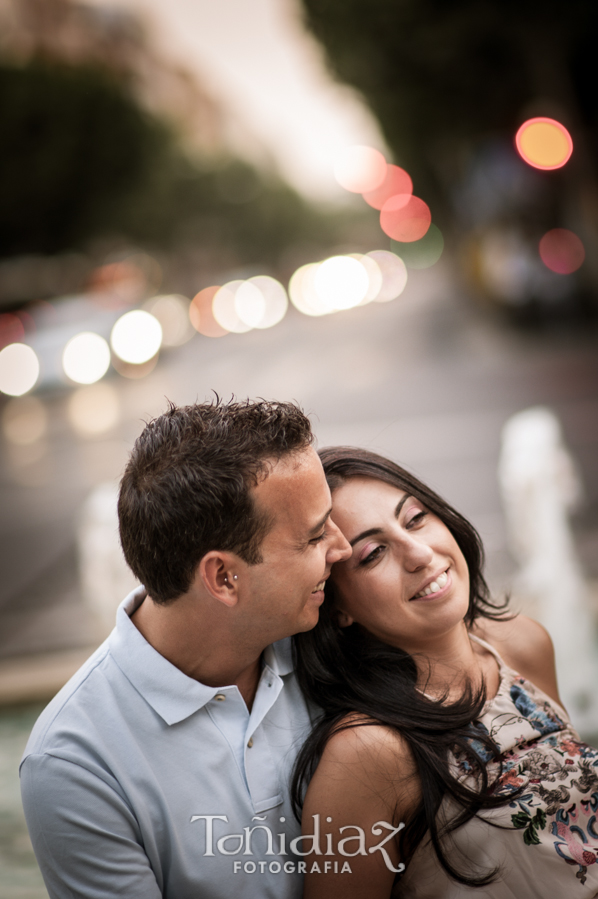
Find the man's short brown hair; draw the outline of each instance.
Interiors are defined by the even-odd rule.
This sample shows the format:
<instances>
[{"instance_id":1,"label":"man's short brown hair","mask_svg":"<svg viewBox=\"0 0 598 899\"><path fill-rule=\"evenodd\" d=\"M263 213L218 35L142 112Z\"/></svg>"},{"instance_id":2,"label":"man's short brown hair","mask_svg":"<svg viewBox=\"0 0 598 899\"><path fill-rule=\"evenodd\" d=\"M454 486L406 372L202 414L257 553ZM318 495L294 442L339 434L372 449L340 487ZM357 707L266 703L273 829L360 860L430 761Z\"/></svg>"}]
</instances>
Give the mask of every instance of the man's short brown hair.
<instances>
[{"instance_id":1,"label":"man's short brown hair","mask_svg":"<svg viewBox=\"0 0 598 899\"><path fill-rule=\"evenodd\" d=\"M167 412L148 423L136 442L121 482L118 506L120 537L126 561L155 602L166 603L188 591L200 560L208 552L215 549L234 552L250 564L261 562L260 545L272 523L255 509L250 491L267 472L267 463L308 447L314 442L310 421L296 404L263 401L223 402L217 398L214 402L178 407L172 404Z\"/></svg>"}]
</instances>

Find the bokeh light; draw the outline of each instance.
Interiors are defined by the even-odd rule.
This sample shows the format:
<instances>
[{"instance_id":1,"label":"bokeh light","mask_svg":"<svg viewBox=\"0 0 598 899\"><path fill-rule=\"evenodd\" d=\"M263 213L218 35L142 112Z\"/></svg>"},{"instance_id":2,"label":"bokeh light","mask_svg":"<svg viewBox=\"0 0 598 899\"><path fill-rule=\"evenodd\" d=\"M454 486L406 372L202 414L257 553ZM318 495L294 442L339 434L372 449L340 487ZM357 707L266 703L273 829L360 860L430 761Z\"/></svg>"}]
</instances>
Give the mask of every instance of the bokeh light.
<instances>
[{"instance_id":1,"label":"bokeh light","mask_svg":"<svg viewBox=\"0 0 598 899\"><path fill-rule=\"evenodd\" d=\"M220 285L205 287L197 293L193 299L189 308L189 320L194 329L201 334L213 338L218 338L224 336L229 333L227 329L221 326L215 319L213 314L212 303L216 294L220 289Z\"/></svg>"},{"instance_id":2,"label":"bokeh light","mask_svg":"<svg viewBox=\"0 0 598 899\"><path fill-rule=\"evenodd\" d=\"M356 259L365 269L368 277L368 290L359 305L366 305L376 299L383 285L383 278L381 270L375 261L371 256L359 254L349 254L350 258Z\"/></svg>"},{"instance_id":3,"label":"bokeh light","mask_svg":"<svg viewBox=\"0 0 598 899\"><path fill-rule=\"evenodd\" d=\"M11 313L0 314L0 349L12 343L22 342L25 335L25 329L23 323L19 317Z\"/></svg>"},{"instance_id":4,"label":"bokeh light","mask_svg":"<svg viewBox=\"0 0 598 899\"><path fill-rule=\"evenodd\" d=\"M62 365L67 376L73 381L80 384L91 384L101 379L107 371L110 364L110 349L105 339L96 333L90 332L82 332L69 340L64 349L62 357Z\"/></svg>"},{"instance_id":5,"label":"bokeh light","mask_svg":"<svg viewBox=\"0 0 598 899\"><path fill-rule=\"evenodd\" d=\"M411 242L421 239L429 229L431 222L431 213L427 204L418 197L411 195L396 195L387 200L383 206L380 215L380 224L382 229L391 239L402 242Z\"/></svg>"},{"instance_id":6,"label":"bokeh light","mask_svg":"<svg viewBox=\"0 0 598 899\"><path fill-rule=\"evenodd\" d=\"M321 263L314 275L314 289L327 310L332 311L352 308L360 304L367 294L369 287L369 281L368 274L364 266L357 260L349 256L333 256Z\"/></svg>"},{"instance_id":7,"label":"bokeh light","mask_svg":"<svg viewBox=\"0 0 598 899\"><path fill-rule=\"evenodd\" d=\"M301 312L309 316L321 316L331 311L323 302L315 289L314 282L315 275L321 263L310 263L298 268L289 281L289 294L292 304Z\"/></svg>"},{"instance_id":8,"label":"bokeh light","mask_svg":"<svg viewBox=\"0 0 598 899\"><path fill-rule=\"evenodd\" d=\"M266 311L266 300L259 287L247 281L242 281L238 286L234 295L234 310L242 323L249 328L255 328L263 318Z\"/></svg>"},{"instance_id":9,"label":"bokeh light","mask_svg":"<svg viewBox=\"0 0 598 899\"><path fill-rule=\"evenodd\" d=\"M120 409L118 395L114 387L106 381L92 385L80 388L76 390L70 395L67 408L68 417L72 427L79 434L83 436L94 436L110 430L118 423L120 416Z\"/></svg>"},{"instance_id":10,"label":"bokeh light","mask_svg":"<svg viewBox=\"0 0 598 899\"><path fill-rule=\"evenodd\" d=\"M8 401L3 411L2 420L2 427L5 438L10 442L18 446L29 446L40 440L47 431L48 417L46 409L41 400L33 396L22 396Z\"/></svg>"},{"instance_id":11,"label":"bokeh light","mask_svg":"<svg viewBox=\"0 0 598 899\"><path fill-rule=\"evenodd\" d=\"M253 327L241 319L235 307L235 302L237 291L245 282L239 279L228 282L219 289L214 296L212 303L212 309L215 320L221 327L232 333L245 333Z\"/></svg>"},{"instance_id":12,"label":"bokeh light","mask_svg":"<svg viewBox=\"0 0 598 899\"><path fill-rule=\"evenodd\" d=\"M515 139L517 150L526 163L534 167L545 170L552 170L564 166L569 159L573 151L573 141L567 129L560 123L554 119L543 117L535 117L524 122L518 130Z\"/></svg>"},{"instance_id":13,"label":"bokeh light","mask_svg":"<svg viewBox=\"0 0 598 899\"><path fill-rule=\"evenodd\" d=\"M132 310L119 318L112 329L110 341L114 353L124 362L138 365L146 362L158 353L162 340L162 329L157 319L147 311L141 310Z\"/></svg>"},{"instance_id":14,"label":"bokeh light","mask_svg":"<svg viewBox=\"0 0 598 899\"><path fill-rule=\"evenodd\" d=\"M406 266L402 259L393 252L382 250L368 252L367 256L375 261L382 275L382 285L375 299L376 302L387 302L392 300L399 296L404 290L407 283L408 277Z\"/></svg>"},{"instance_id":15,"label":"bokeh light","mask_svg":"<svg viewBox=\"0 0 598 899\"><path fill-rule=\"evenodd\" d=\"M566 229L557 228L549 231L542 237L539 243L539 253L544 264L551 270L559 274L571 274L581 267L585 258L585 250L582 242L576 234Z\"/></svg>"},{"instance_id":16,"label":"bokeh light","mask_svg":"<svg viewBox=\"0 0 598 899\"><path fill-rule=\"evenodd\" d=\"M261 293L264 298L265 304L265 309L262 317L255 326L260 329L266 329L272 327L280 322L284 317L288 308L288 299L287 294L282 284L275 279L269 276L256 276L249 279L247 283L255 286Z\"/></svg>"},{"instance_id":17,"label":"bokeh light","mask_svg":"<svg viewBox=\"0 0 598 899\"><path fill-rule=\"evenodd\" d=\"M156 354L144 363L133 363L125 362L115 355L113 356L112 361L113 368L122 376L131 380L139 380L144 378L150 374L156 366L158 361L159 356L157 352Z\"/></svg>"},{"instance_id":18,"label":"bokeh light","mask_svg":"<svg viewBox=\"0 0 598 899\"><path fill-rule=\"evenodd\" d=\"M441 257L444 247L444 240L440 229L432 223L427 232L420 240L408 243L400 243L391 242L391 248L399 254L407 266L414 269L424 269L433 266Z\"/></svg>"},{"instance_id":19,"label":"bokeh light","mask_svg":"<svg viewBox=\"0 0 598 899\"><path fill-rule=\"evenodd\" d=\"M7 346L0 351L0 391L11 396L20 396L31 390L38 380L40 369L39 361L34 350L26 344L14 343Z\"/></svg>"},{"instance_id":20,"label":"bokeh light","mask_svg":"<svg viewBox=\"0 0 598 899\"><path fill-rule=\"evenodd\" d=\"M166 347L175 347L180 346L190 340L194 333L190 318L190 300L182 295L173 294L155 296L143 303L143 309L152 314L159 322L162 328L162 344Z\"/></svg>"},{"instance_id":21,"label":"bokeh light","mask_svg":"<svg viewBox=\"0 0 598 899\"><path fill-rule=\"evenodd\" d=\"M334 165L334 176L338 183L348 191L363 194L374 190L380 186L386 177L387 165L385 158L381 152L371 147L360 145L356 145L347 148L339 154Z\"/></svg>"},{"instance_id":22,"label":"bokeh light","mask_svg":"<svg viewBox=\"0 0 598 899\"><path fill-rule=\"evenodd\" d=\"M387 200L396 195L411 195L413 188L412 180L408 173L403 169L393 164L388 164L384 180L380 186L373 190L363 194L364 200L371 206L376 209L381 210Z\"/></svg>"}]
</instances>

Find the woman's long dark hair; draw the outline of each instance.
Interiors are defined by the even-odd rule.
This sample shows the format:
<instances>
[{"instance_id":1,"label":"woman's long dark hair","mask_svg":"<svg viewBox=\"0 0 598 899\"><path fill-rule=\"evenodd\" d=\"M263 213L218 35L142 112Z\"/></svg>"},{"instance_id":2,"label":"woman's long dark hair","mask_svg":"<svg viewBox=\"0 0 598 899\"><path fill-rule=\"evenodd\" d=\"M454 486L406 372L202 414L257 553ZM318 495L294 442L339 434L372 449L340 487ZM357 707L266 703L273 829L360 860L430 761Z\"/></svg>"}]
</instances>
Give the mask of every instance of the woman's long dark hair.
<instances>
[{"instance_id":1,"label":"woman's long dark hair","mask_svg":"<svg viewBox=\"0 0 598 899\"><path fill-rule=\"evenodd\" d=\"M302 692L324 711L296 760L291 790L295 814L300 815L304 794L331 735L349 727L382 724L400 733L412 752L421 784L421 802L401 833L399 849L403 858L408 861L427 832L442 868L459 883L469 886L483 886L495 879L498 869L472 876L460 872L449 859L441 838L457 829L483 809L495 808L513 800L513 793L507 796L493 795L486 767L489 760L498 759L499 751L493 740L475 725L485 701L484 685L475 692L469 683L457 702L433 701L417 689L418 670L412 656L398 648L383 643L356 624L341 629L336 616L333 579L327 581L327 598L321 609L319 623L314 629L293 637L297 676ZM351 478L365 477L384 482L417 498L448 527L460 548L469 569L470 597L465 621L468 627L480 616L495 619L506 616L506 603L493 604L482 571L484 556L481 539L471 524L424 484L396 464L372 452L352 447L327 447L319 453L332 492ZM477 784L477 789L465 786L451 768L452 754L464 760ZM459 811L444 828L439 828L437 816L443 798L453 798Z\"/></svg>"}]
</instances>

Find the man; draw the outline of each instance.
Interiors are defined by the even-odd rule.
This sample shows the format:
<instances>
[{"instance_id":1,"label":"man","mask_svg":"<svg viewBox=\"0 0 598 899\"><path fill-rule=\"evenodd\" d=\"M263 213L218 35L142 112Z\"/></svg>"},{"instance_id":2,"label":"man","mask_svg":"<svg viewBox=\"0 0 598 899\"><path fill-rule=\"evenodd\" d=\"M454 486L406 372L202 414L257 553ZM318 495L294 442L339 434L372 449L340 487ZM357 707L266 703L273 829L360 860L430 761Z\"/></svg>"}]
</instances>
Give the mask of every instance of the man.
<instances>
[{"instance_id":1,"label":"man","mask_svg":"<svg viewBox=\"0 0 598 899\"><path fill-rule=\"evenodd\" d=\"M228 899L232 896L287 898L301 896L301 837L289 803L288 782L294 758L311 725L308 710L293 677L289 641L275 642L316 625L325 582L333 563L350 555L348 543L330 519L331 499L306 416L292 403L217 403L171 409L147 425L136 443L121 483L119 502L120 535L126 561L144 587L133 592L118 609L116 629L45 710L35 726L21 766L23 802L34 849L52 899L125 896L129 899Z\"/></svg>"}]
</instances>

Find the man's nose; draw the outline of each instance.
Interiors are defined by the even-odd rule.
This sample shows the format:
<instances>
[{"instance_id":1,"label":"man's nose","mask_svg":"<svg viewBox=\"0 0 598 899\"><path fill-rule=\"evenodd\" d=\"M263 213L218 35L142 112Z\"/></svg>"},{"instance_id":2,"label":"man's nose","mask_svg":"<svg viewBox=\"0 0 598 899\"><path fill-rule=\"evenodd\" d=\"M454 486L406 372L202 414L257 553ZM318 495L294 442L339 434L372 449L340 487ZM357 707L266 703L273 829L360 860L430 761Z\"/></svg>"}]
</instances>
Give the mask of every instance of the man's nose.
<instances>
[{"instance_id":1,"label":"man's nose","mask_svg":"<svg viewBox=\"0 0 598 899\"><path fill-rule=\"evenodd\" d=\"M346 560L352 556L352 548L338 526L329 518L329 525L334 537L330 547L329 556L330 565L336 562Z\"/></svg>"}]
</instances>

